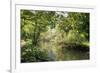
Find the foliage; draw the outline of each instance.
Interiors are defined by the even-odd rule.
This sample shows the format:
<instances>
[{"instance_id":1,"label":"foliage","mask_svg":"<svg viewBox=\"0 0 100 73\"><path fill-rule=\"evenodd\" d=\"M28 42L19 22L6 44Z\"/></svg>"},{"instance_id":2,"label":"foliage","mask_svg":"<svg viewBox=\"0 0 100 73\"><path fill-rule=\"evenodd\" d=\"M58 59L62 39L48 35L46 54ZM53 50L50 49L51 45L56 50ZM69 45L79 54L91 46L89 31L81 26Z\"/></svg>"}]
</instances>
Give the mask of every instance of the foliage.
<instances>
[{"instance_id":1,"label":"foliage","mask_svg":"<svg viewBox=\"0 0 100 73\"><path fill-rule=\"evenodd\" d=\"M23 10L23 8L20 12L21 17L21 62L36 62L47 61L62 60L71 60L71 58L67 58L69 57L60 50L65 49L67 50L66 54L67 53L69 48L72 48L70 47L71 45L73 50L78 50L75 48L81 49L82 46L87 46L82 48L83 49L87 48L89 49L89 17L89 13L73 12L53 11L31 10ZM86 58L83 58L79 57L80 58L75 57L75 59L87 59L87 58L89 55L86 55ZM89 50L88 50L85 51L89 54ZM50 56L50 54L52 51L52 56ZM71 57L75 56L73 55L73 53ZM56 59L51 59L54 57ZM61 57L59 56L60 54L61 56ZM76 52L79 53L78 51ZM68 53L67 55L69 55ZM64 55L64 59L63 58Z\"/></svg>"}]
</instances>

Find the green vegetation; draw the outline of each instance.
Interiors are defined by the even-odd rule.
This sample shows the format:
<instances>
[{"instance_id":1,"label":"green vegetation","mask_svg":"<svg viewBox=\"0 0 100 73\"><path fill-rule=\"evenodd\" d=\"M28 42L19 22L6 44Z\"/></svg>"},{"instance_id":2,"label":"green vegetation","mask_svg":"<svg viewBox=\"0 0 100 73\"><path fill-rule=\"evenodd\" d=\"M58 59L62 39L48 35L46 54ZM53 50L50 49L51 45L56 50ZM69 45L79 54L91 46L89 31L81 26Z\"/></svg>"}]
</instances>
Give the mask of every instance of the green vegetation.
<instances>
[{"instance_id":1,"label":"green vegetation","mask_svg":"<svg viewBox=\"0 0 100 73\"><path fill-rule=\"evenodd\" d=\"M54 61L59 61L76 60L84 60L89 59L89 23L89 13L72 12L54 11L44 11L38 10L40 11L34 10L22 10L20 11L21 19L21 61L22 63L29 62L37 62Z\"/></svg>"}]
</instances>

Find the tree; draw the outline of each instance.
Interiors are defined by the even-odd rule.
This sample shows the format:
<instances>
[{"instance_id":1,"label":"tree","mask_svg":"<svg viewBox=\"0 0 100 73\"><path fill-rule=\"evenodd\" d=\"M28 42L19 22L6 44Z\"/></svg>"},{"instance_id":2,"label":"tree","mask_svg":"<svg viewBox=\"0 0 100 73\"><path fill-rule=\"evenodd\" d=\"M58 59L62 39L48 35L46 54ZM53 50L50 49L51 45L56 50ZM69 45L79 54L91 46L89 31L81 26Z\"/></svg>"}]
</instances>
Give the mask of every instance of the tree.
<instances>
[{"instance_id":1,"label":"tree","mask_svg":"<svg viewBox=\"0 0 100 73\"><path fill-rule=\"evenodd\" d=\"M57 51L59 47L60 48L60 52L63 47L61 47L59 45L60 42L62 46L68 47L66 49L73 47L74 50L76 46L77 47L82 48L79 46L85 46L81 43L87 42L89 43L89 13L74 12L58 11L50 11L34 10L23 10L23 8L20 12L21 24L21 51L22 61L28 62L29 61L35 62L38 61L50 61L53 59L49 57L48 56L48 50L44 50L40 45L41 45L41 41L44 41L49 44L47 46L51 43L51 40L53 44L55 44L56 45L53 45L51 45L56 47L56 49ZM56 32L55 33L51 33L49 32L54 32L56 29ZM49 47L50 51L51 49L53 47ZM58 39L56 42L55 39ZM49 38L47 37L48 35L49 37ZM59 40L59 42L57 42L57 41ZM43 38L45 39L40 39Z\"/></svg>"}]
</instances>

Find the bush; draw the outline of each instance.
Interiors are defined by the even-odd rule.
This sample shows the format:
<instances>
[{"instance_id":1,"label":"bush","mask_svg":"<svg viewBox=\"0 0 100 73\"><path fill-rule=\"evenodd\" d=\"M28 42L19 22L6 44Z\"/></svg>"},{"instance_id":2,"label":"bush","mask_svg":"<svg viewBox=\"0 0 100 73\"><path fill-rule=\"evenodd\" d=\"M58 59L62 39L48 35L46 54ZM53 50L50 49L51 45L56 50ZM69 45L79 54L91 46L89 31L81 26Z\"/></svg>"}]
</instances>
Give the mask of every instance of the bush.
<instances>
[{"instance_id":1,"label":"bush","mask_svg":"<svg viewBox=\"0 0 100 73\"><path fill-rule=\"evenodd\" d=\"M21 54L22 54L21 57L21 62L38 62L51 61L52 59L48 57L48 54L46 50L41 50L40 48L35 47L32 49L26 48L22 48L26 50L23 50Z\"/></svg>"},{"instance_id":2,"label":"bush","mask_svg":"<svg viewBox=\"0 0 100 73\"><path fill-rule=\"evenodd\" d=\"M79 44L83 42L84 40L85 42L85 39L84 34L82 37L82 33L81 35L78 31L74 30L70 30L66 38L66 42L69 43L75 43Z\"/></svg>"}]
</instances>

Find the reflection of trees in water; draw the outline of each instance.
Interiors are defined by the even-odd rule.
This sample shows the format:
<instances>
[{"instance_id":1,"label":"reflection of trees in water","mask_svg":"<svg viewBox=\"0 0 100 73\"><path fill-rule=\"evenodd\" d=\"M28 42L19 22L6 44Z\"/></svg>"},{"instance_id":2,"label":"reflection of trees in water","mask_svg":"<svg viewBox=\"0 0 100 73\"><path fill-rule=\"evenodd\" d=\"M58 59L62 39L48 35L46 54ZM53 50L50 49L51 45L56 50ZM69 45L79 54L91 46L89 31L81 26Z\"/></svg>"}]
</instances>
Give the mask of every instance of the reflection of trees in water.
<instances>
[{"instance_id":1,"label":"reflection of trees in water","mask_svg":"<svg viewBox=\"0 0 100 73\"><path fill-rule=\"evenodd\" d=\"M47 31L48 36L47 34L46 37L44 35L44 42L42 38L41 42L42 46L41 48L43 48L47 50L48 50L48 57L49 57L54 60L76 60L89 59L89 47L87 46L76 43L68 43L63 41L65 40L63 40L65 36L63 33L59 33L58 35L58 32L54 32L56 33L52 32L52 28L51 31ZM62 35L64 36L62 37L62 36ZM42 35L41 37L43 37Z\"/></svg>"},{"instance_id":2,"label":"reflection of trees in water","mask_svg":"<svg viewBox=\"0 0 100 73\"><path fill-rule=\"evenodd\" d=\"M21 59L26 62L39 62L43 61L66 60L76 60L89 59L89 13L72 12L54 11L41 11L25 10L21 10Z\"/></svg>"}]
</instances>

